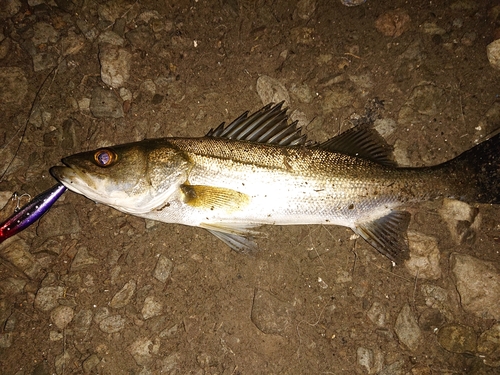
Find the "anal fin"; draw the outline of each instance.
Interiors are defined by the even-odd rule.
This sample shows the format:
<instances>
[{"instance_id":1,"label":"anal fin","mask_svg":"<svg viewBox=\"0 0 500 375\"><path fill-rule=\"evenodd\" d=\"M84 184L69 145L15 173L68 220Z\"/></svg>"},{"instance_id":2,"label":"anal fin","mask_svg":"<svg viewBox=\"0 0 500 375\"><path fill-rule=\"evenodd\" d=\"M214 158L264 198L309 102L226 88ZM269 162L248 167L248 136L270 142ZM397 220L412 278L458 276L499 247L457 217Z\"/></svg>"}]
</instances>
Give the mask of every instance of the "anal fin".
<instances>
[{"instance_id":1,"label":"anal fin","mask_svg":"<svg viewBox=\"0 0 500 375\"><path fill-rule=\"evenodd\" d=\"M384 216L368 222L357 223L353 229L355 233L359 235L364 239L378 251L392 261L399 263L409 257L409 251L407 235L407 230L411 216L409 212L395 210Z\"/></svg>"}]
</instances>

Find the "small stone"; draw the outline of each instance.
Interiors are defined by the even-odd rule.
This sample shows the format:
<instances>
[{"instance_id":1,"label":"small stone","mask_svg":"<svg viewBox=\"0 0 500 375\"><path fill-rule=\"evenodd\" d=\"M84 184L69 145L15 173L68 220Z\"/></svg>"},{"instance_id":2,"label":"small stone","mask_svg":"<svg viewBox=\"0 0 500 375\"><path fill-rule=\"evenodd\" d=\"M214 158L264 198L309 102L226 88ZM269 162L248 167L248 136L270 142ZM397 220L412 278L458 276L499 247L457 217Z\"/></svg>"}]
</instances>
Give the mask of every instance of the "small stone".
<instances>
[{"instance_id":1,"label":"small stone","mask_svg":"<svg viewBox=\"0 0 500 375\"><path fill-rule=\"evenodd\" d=\"M10 333L0 333L0 348L8 348L12 346L13 333L9 332Z\"/></svg>"},{"instance_id":2,"label":"small stone","mask_svg":"<svg viewBox=\"0 0 500 375\"><path fill-rule=\"evenodd\" d=\"M23 70L17 67L0 67L0 87L2 87L2 90L0 90L0 103L6 103L21 104L25 97L27 93L28 87L27 80Z\"/></svg>"},{"instance_id":3,"label":"small stone","mask_svg":"<svg viewBox=\"0 0 500 375\"><path fill-rule=\"evenodd\" d=\"M128 50L106 43L104 43L99 46L99 59L101 66L101 78L104 83L114 88L119 88L125 84L130 77L131 58L131 54Z\"/></svg>"},{"instance_id":4,"label":"small stone","mask_svg":"<svg viewBox=\"0 0 500 375\"><path fill-rule=\"evenodd\" d=\"M402 375L406 374L405 369L405 363L402 359L398 361L394 362L387 366L382 369L378 374L379 375Z\"/></svg>"},{"instance_id":5,"label":"small stone","mask_svg":"<svg viewBox=\"0 0 500 375\"><path fill-rule=\"evenodd\" d=\"M75 333L83 335L87 333L89 329L92 322L93 314L92 310L86 309L81 309L75 316L73 321L73 325Z\"/></svg>"},{"instance_id":6,"label":"small stone","mask_svg":"<svg viewBox=\"0 0 500 375\"><path fill-rule=\"evenodd\" d=\"M316 9L316 1L314 0L299 0L296 7L297 11L297 15L302 19L304 20L308 20L315 11Z\"/></svg>"},{"instance_id":7,"label":"small stone","mask_svg":"<svg viewBox=\"0 0 500 375\"><path fill-rule=\"evenodd\" d=\"M67 36L62 37L60 44L61 44L62 55L65 56L74 55L81 51L85 45L85 39L81 34L76 34L72 31L70 31Z\"/></svg>"},{"instance_id":8,"label":"small stone","mask_svg":"<svg viewBox=\"0 0 500 375\"><path fill-rule=\"evenodd\" d=\"M110 307L117 309L124 307L128 305L136 289L136 282L132 279L124 285L122 289L115 294L110 303Z\"/></svg>"},{"instance_id":9,"label":"small stone","mask_svg":"<svg viewBox=\"0 0 500 375\"><path fill-rule=\"evenodd\" d=\"M114 315L105 318L101 320L99 324L99 328L102 332L107 333L115 333L120 331L124 328L125 324L125 319L120 315Z\"/></svg>"},{"instance_id":10,"label":"small stone","mask_svg":"<svg viewBox=\"0 0 500 375\"><path fill-rule=\"evenodd\" d=\"M82 365L85 374L91 373L92 370L99 364L101 360L99 358L96 354L92 354L86 359L84 361Z\"/></svg>"},{"instance_id":11,"label":"small stone","mask_svg":"<svg viewBox=\"0 0 500 375\"><path fill-rule=\"evenodd\" d=\"M398 315L394 329L400 341L411 350L414 351L417 349L420 342L421 336L421 331L413 314L409 305L405 304Z\"/></svg>"},{"instance_id":12,"label":"small stone","mask_svg":"<svg viewBox=\"0 0 500 375\"><path fill-rule=\"evenodd\" d=\"M387 314L385 306L384 306L378 302L374 302L370 308L367 313L367 315L371 322L373 323L379 327L385 327L386 320Z\"/></svg>"},{"instance_id":13,"label":"small stone","mask_svg":"<svg viewBox=\"0 0 500 375\"><path fill-rule=\"evenodd\" d=\"M29 278L34 279L40 274L42 268L40 264L29 251L29 247L24 240L18 237L12 237L4 241L0 246L0 253L1 257L9 262L29 277Z\"/></svg>"},{"instance_id":14,"label":"small stone","mask_svg":"<svg viewBox=\"0 0 500 375\"><path fill-rule=\"evenodd\" d=\"M258 78L256 86L257 92L263 104L267 105L269 103L279 103L284 101L284 106L287 107L290 105L290 98L287 90L283 84L277 80L265 75L263 75Z\"/></svg>"},{"instance_id":15,"label":"small stone","mask_svg":"<svg viewBox=\"0 0 500 375\"><path fill-rule=\"evenodd\" d=\"M56 355L55 362L55 370L57 375L62 375L67 373L66 371L70 365L71 357L70 353L67 351L65 351L57 356Z\"/></svg>"},{"instance_id":16,"label":"small stone","mask_svg":"<svg viewBox=\"0 0 500 375\"><path fill-rule=\"evenodd\" d=\"M62 330L66 328L69 323L73 320L74 315L74 311L71 307L67 306L58 306L52 310L51 313L51 320L56 326L58 328Z\"/></svg>"},{"instance_id":17,"label":"small stone","mask_svg":"<svg viewBox=\"0 0 500 375\"><path fill-rule=\"evenodd\" d=\"M441 276L441 270L439 265L440 259L440 252L437 245L437 240L433 237L428 236L414 231L409 231L408 236L410 252L410 258L404 262L407 269L412 276L424 279L439 279Z\"/></svg>"},{"instance_id":18,"label":"small stone","mask_svg":"<svg viewBox=\"0 0 500 375\"><path fill-rule=\"evenodd\" d=\"M124 117L123 107L122 103L120 99L115 92L97 87L92 92L92 97L90 103L90 110L93 115L98 118L119 118Z\"/></svg>"},{"instance_id":19,"label":"small stone","mask_svg":"<svg viewBox=\"0 0 500 375\"><path fill-rule=\"evenodd\" d=\"M493 263L487 262L467 255L454 253L451 256L452 271L455 277L455 281L461 304L466 311L484 319L491 319L500 320L500 300L498 297L500 294L500 274Z\"/></svg>"},{"instance_id":20,"label":"small stone","mask_svg":"<svg viewBox=\"0 0 500 375\"><path fill-rule=\"evenodd\" d=\"M342 108L352 106L355 99L355 95L354 91L346 87L337 86L334 87L325 94L323 100L322 108L325 113L329 113L334 112Z\"/></svg>"},{"instance_id":21,"label":"small stone","mask_svg":"<svg viewBox=\"0 0 500 375\"><path fill-rule=\"evenodd\" d=\"M445 349L453 353L466 353L473 354L476 350L476 346L477 338L473 328L468 326L457 324L450 324L440 328L437 334L438 343Z\"/></svg>"},{"instance_id":22,"label":"small stone","mask_svg":"<svg viewBox=\"0 0 500 375\"><path fill-rule=\"evenodd\" d=\"M48 23L44 22L38 22L33 25L34 35L32 39L33 45L37 46L41 44L53 43L57 42L59 37L59 33L55 30L53 26Z\"/></svg>"},{"instance_id":23,"label":"small stone","mask_svg":"<svg viewBox=\"0 0 500 375\"><path fill-rule=\"evenodd\" d=\"M33 56L33 70L36 72L42 71L48 69L54 68L57 64L58 60L56 55L51 53L39 53Z\"/></svg>"},{"instance_id":24,"label":"small stone","mask_svg":"<svg viewBox=\"0 0 500 375\"><path fill-rule=\"evenodd\" d=\"M155 40L148 25L143 25L132 29L125 34L125 38L131 43L134 48L141 50L146 51L150 50L153 45Z\"/></svg>"},{"instance_id":25,"label":"small stone","mask_svg":"<svg viewBox=\"0 0 500 375\"><path fill-rule=\"evenodd\" d=\"M147 365L151 362L152 358L151 349L152 351L153 343L149 338L140 338L130 345L131 346L127 349L137 363L137 365L142 366Z\"/></svg>"},{"instance_id":26,"label":"small stone","mask_svg":"<svg viewBox=\"0 0 500 375\"><path fill-rule=\"evenodd\" d=\"M441 209L439 210L439 214L447 224L451 235L456 244L461 244L466 243L472 245L476 238L476 234L481 224L481 216L478 209L458 200L444 199Z\"/></svg>"},{"instance_id":27,"label":"small stone","mask_svg":"<svg viewBox=\"0 0 500 375\"><path fill-rule=\"evenodd\" d=\"M406 11L401 9L396 9L385 13L378 17L375 22L375 26L377 30L385 36L398 37L408 30L410 25L410 17Z\"/></svg>"},{"instance_id":28,"label":"small stone","mask_svg":"<svg viewBox=\"0 0 500 375\"><path fill-rule=\"evenodd\" d=\"M267 291L259 289L256 289L254 296L253 304L251 314L251 319L255 326L264 333L271 334L284 335L287 330L292 326L292 318L293 308L288 303L281 301Z\"/></svg>"},{"instance_id":29,"label":"small stone","mask_svg":"<svg viewBox=\"0 0 500 375\"><path fill-rule=\"evenodd\" d=\"M384 363L384 358L383 354L380 350L376 350L375 352L371 349L364 348L362 347L358 347L357 352L357 359L360 366L365 368L368 374L376 374L382 369L383 361Z\"/></svg>"},{"instance_id":30,"label":"small stone","mask_svg":"<svg viewBox=\"0 0 500 375\"><path fill-rule=\"evenodd\" d=\"M305 84L298 84L300 85L292 84L290 91L300 102L305 103L310 103L313 99L314 98L308 85L304 83Z\"/></svg>"},{"instance_id":31,"label":"small stone","mask_svg":"<svg viewBox=\"0 0 500 375\"><path fill-rule=\"evenodd\" d=\"M43 287L39 289L36 295L34 302L34 306L39 310L47 312L58 306L58 300L64 297L65 292L65 288L60 286L54 287L49 286L47 287Z\"/></svg>"},{"instance_id":32,"label":"small stone","mask_svg":"<svg viewBox=\"0 0 500 375\"><path fill-rule=\"evenodd\" d=\"M498 69L500 70L500 39L498 39L494 41L487 45L487 56L490 64L493 68Z\"/></svg>"},{"instance_id":33,"label":"small stone","mask_svg":"<svg viewBox=\"0 0 500 375\"><path fill-rule=\"evenodd\" d=\"M77 271L90 265L98 263L100 261L96 258L91 256L88 252L87 248L86 247L82 247L78 249L76 254L71 264L71 271Z\"/></svg>"},{"instance_id":34,"label":"small stone","mask_svg":"<svg viewBox=\"0 0 500 375\"><path fill-rule=\"evenodd\" d=\"M9 277L2 280L0 280L0 298L4 298L8 296L13 296L22 292L27 282L28 281L18 278L13 277Z\"/></svg>"},{"instance_id":35,"label":"small stone","mask_svg":"<svg viewBox=\"0 0 500 375\"><path fill-rule=\"evenodd\" d=\"M53 330L49 332L49 340L54 342L62 340L64 337L63 333L58 331L53 331Z\"/></svg>"},{"instance_id":36,"label":"small stone","mask_svg":"<svg viewBox=\"0 0 500 375\"><path fill-rule=\"evenodd\" d=\"M374 127L381 136L386 139L391 135L394 133L397 128L397 124L395 120L390 118L385 118L381 119L376 119L374 122Z\"/></svg>"},{"instance_id":37,"label":"small stone","mask_svg":"<svg viewBox=\"0 0 500 375\"><path fill-rule=\"evenodd\" d=\"M485 363L488 365L496 365L496 367L500 366L500 323L495 323L492 327L481 334L478 340L477 345L477 351L482 355L486 356Z\"/></svg>"},{"instance_id":38,"label":"small stone","mask_svg":"<svg viewBox=\"0 0 500 375\"><path fill-rule=\"evenodd\" d=\"M171 274L173 267L173 263L169 258L164 255L160 255L159 257L153 273L153 277L157 279L159 281L163 283L165 283L169 278Z\"/></svg>"},{"instance_id":39,"label":"small stone","mask_svg":"<svg viewBox=\"0 0 500 375\"><path fill-rule=\"evenodd\" d=\"M161 315L162 310L163 306L160 302L156 301L155 297L150 296L145 299L145 301L142 310L142 314L144 319L146 320L152 318L152 317Z\"/></svg>"}]
</instances>

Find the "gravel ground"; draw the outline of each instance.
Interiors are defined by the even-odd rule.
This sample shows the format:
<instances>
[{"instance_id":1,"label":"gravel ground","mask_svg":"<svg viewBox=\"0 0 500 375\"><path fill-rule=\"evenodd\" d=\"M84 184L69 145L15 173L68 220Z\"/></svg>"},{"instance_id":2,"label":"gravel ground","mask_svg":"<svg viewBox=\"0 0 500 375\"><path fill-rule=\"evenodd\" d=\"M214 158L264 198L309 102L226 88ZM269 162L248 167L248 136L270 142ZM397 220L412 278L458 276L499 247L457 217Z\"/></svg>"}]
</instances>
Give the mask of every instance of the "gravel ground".
<instances>
[{"instance_id":1,"label":"gravel ground","mask_svg":"<svg viewBox=\"0 0 500 375\"><path fill-rule=\"evenodd\" d=\"M37 224L0 245L0 371L4 374L387 374L500 374L500 227L498 206L472 205L450 200L431 202L413 207L410 228L411 261L395 267L346 228L314 226L264 227L267 238L258 239L260 251L253 257L236 253L202 229L159 223L128 216L68 191ZM155 1L9 0L0 2L0 202L3 217L11 215L13 208L56 183L47 171L65 155L109 145L163 136L201 136L215 126L272 101L286 101L291 119L298 120L311 140L323 141L350 127L371 108L377 108L374 126L394 148L398 164L409 166L431 165L446 161L477 144L500 126L500 6L497 1L342 1L338 0L258 1L234 0ZM20 195L19 202L9 200L14 191Z\"/></svg>"}]
</instances>

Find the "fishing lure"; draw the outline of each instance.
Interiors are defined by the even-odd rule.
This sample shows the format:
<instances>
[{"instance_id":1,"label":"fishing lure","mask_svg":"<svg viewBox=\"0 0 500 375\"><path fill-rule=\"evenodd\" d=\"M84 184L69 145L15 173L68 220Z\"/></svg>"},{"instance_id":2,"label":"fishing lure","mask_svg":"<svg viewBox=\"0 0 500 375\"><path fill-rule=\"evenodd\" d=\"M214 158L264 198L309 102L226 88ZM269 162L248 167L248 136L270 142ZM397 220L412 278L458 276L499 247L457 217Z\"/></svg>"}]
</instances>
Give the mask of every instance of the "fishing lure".
<instances>
[{"instance_id":1,"label":"fishing lure","mask_svg":"<svg viewBox=\"0 0 500 375\"><path fill-rule=\"evenodd\" d=\"M65 186L59 183L38 195L21 208L15 211L13 215L0 225L0 243L27 228L41 217L48 210L66 190Z\"/></svg>"}]
</instances>

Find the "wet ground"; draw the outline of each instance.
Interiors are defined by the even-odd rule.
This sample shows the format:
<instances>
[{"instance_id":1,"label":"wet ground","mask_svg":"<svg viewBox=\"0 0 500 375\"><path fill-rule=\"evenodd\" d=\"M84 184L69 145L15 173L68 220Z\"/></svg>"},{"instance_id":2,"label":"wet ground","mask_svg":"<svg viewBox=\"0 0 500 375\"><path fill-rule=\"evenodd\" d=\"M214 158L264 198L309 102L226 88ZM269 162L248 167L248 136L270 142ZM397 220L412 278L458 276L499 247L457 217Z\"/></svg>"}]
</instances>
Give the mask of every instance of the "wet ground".
<instances>
[{"instance_id":1,"label":"wet ground","mask_svg":"<svg viewBox=\"0 0 500 375\"><path fill-rule=\"evenodd\" d=\"M236 253L203 229L152 222L123 214L68 191L39 223L0 246L0 367L3 374L338 374L498 374L500 370L499 207L438 201L413 207L410 228L412 262L395 267L345 227L264 227L267 238L258 239L260 250L254 257ZM0 3L0 104L1 206L16 192L33 196L56 183L47 171L66 155L103 146L162 136L203 136L209 129L272 101L286 100L292 118L299 120L311 140L323 141L347 128L377 102L376 127L394 148L400 165L431 165L448 160L475 145L500 126L500 69L493 67L494 51L487 55L487 46L500 36L500 7L496 1L369 1L349 8L339 1L307 0L284 2L228 0L214 1L28 1L12 1Z\"/></svg>"}]
</instances>

